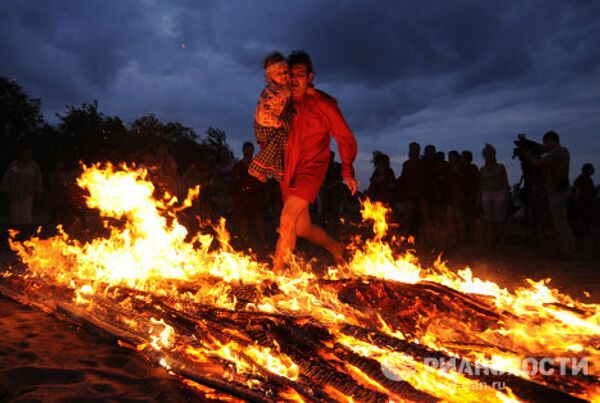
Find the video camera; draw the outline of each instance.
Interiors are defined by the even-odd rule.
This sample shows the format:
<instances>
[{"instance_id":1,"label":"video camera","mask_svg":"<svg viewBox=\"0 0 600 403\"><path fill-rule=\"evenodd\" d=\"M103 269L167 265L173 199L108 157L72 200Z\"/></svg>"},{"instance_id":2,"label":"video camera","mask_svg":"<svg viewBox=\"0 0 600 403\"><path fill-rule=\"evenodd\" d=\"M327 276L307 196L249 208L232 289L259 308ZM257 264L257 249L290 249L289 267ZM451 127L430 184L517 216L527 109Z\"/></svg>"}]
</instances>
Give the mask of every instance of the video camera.
<instances>
[{"instance_id":1,"label":"video camera","mask_svg":"<svg viewBox=\"0 0 600 403\"><path fill-rule=\"evenodd\" d=\"M534 157L538 157L545 152L545 145L541 144L526 138L526 134L521 133L517 135L518 139L513 142L516 146L513 150L512 158L519 157L519 159L522 159L525 152L531 153Z\"/></svg>"}]
</instances>

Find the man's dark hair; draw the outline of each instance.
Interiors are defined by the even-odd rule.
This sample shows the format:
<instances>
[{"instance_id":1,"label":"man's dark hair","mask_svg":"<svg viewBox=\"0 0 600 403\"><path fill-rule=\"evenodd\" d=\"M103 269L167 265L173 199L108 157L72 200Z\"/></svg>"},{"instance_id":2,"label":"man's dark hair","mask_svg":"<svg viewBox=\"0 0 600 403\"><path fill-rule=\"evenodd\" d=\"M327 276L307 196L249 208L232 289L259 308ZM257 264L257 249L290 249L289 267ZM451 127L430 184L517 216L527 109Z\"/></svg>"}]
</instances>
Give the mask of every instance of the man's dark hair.
<instances>
[{"instance_id":1,"label":"man's dark hair","mask_svg":"<svg viewBox=\"0 0 600 403\"><path fill-rule=\"evenodd\" d=\"M263 68L265 69L270 66L281 61L285 61L285 59L284 55L277 51L273 51L266 56L263 63Z\"/></svg>"},{"instance_id":2,"label":"man's dark hair","mask_svg":"<svg viewBox=\"0 0 600 403\"><path fill-rule=\"evenodd\" d=\"M419 149L420 151L420 144L416 142L412 142L409 144L409 148L411 148L415 147Z\"/></svg>"},{"instance_id":3,"label":"man's dark hair","mask_svg":"<svg viewBox=\"0 0 600 403\"><path fill-rule=\"evenodd\" d=\"M589 171L594 171L594 166L590 163L584 163L582 167L582 173L591 172Z\"/></svg>"},{"instance_id":4,"label":"man's dark hair","mask_svg":"<svg viewBox=\"0 0 600 403\"><path fill-rule=\"evenodd\" d=\"M288 63L291 70L292 65L303 64L307 67L307 75L313 73L313 65L310 57L308 53L302 49L298 49L291 52L288 58Z\"/></svg>"},{"instance_id":5,"label":"man's dark hair","mask_svg":"<svg viewBox=\"0 0 600 403\"><path fill-rule=\"evenodd\" d=\"M544 142L546 140L550 140L556 143L560 143L560 138L558 134L554 131L549 131L544 134L543 138Z\"/></svg>"},{"instance_id":6,"label":"man's dark hair","mask_svg":"<svg viewBox=\"0 0 600 403\"><path fill-rule=\"evenodd\" d=\"M425 146L424 151L427 152L427 151L432 149L434 153L436 152L436 148L435 145L429 144Z\"/></svg>"},{"instance_id":7,"label":"man's dark hair","mask_svg":"<svg viewBox=\"0 0 600 403\"><path fill-rule=\"evenodd\" d=\"M452 150L448 152L448 158L459 159L460 157L460 156L457 150Z\"/></svg>"},{"instance_id":8,"label":"man's dark hair","mask_svg":"<svg viewBox=\"0 0 600 403\"><path fill-rule=\"evenodd\" d=\"M470 164L473 160L473 155L471 151L465 150L463 151L462 151L461 155L465 162L469 163Z\"/></svg>"},{"instance_id":9,"label":"man's dark hair","mask_svg":"<svg viewBox=\"0 0 600 403\"><path fill-rule=\"evenodd\" d=\"M371 162L375 165L380 165L378 164L389 166L390 164L390 159L388 155L378 150L374 150L376 151L373 151Z\"/></svg>"},{"instance_id":10,"label":"man's dark hair","mask_svg":"<svg viewBox=\"0 0 600 403\"><path fill-rule=\"evenodd\" d=\"M245 148L250 147L254 148L254 144L252 142L248 141L247 141L243 143L242 150L247 149Z\"/></svg>"}]
</instances>

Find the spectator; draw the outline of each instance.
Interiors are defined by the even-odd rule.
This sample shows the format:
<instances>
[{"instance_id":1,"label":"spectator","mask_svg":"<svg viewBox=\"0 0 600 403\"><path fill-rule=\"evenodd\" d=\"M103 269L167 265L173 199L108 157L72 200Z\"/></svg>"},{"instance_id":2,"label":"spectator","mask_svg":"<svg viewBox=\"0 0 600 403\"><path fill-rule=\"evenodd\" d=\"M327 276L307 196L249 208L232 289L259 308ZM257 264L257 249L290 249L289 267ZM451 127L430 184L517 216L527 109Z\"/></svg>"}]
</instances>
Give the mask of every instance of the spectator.
<instances>
[{"instance_id":1,"label":"spectator","mask_svg":"<svg viewBox=\"0 0 600 403\"><path fill-rule=\"evenodd\" d=\"M170 154L167 141L161 141L158 145L156 153L156 157L160 173L161 180L161 184L164 190L176 196L181 197L183 193L183 187L178 172L178 167L174 157Z\"/></svg>"},{"instance_id":2,"label":"spectator","mask_svg":"<svg viewBox=\"0 0 600 403\"><path fill-rule=\"evenodd\" d=\"M553 230L556 236L558 250L561 257L568 259L573 258L574 252L574 238L567 217L570 155L568 150L560 144L560 137L555 131L549 131L543 135L543 142L547 152L538 160L534 159L531 154L527 153L525 155L528 160L534 165L539 167L546 172L546 185L549 214Z\"/></svg>"},{"instance_id":3,"label":"spectator","mask_svg":"<svg viewBox=\"0 0 600 403\"><path fill-rule=\"evenodd\" d=\"M435 180L434 185L435 191L435 200L433 212L437 230L436 233L436 239L438 246L442 249L447 249L447 244L449 231L448 230L447 210L449 198L448 193L448 180L447 176L448 172L448 163L445 159L445 153L441 151L437 151L435 154L435 163L434 168Z\"/></svg>"},{"instance_id":4,"label":"spectator","mask_svg":"<svg viewBox=\"0 0 600 403\"><path fill-rule=\"evenodd\" d=\"M10 163L3 176L1 190L7 193L9 202L10 216L10 223L13 225L32 225L32 212L34 200L43 194L43 185L41 173L39 166L32 158L32 147L28 144L21 144L19 151L19 158Z\"/></svg>"},{"instance_id":5,"label":"spectator","mask_svg":"<svg viewBox=\"0 0 600 403\"><path fill-rule=\"evenodd\" d=\"M218 148L216 164L213 170L213 174L215 178L215 185L212 196L213 208L213 212L217 214L217 217L229 217L233 208L233 202L231 190L232 188L233 172L234 162L230 151L225 147Z\"/></svg>"},{"instance_id":6,"label":"spectator","mask_svg":"<svg viewBox=\"0 0 600 403\"><path fill-rule=\"evenodd\" d=\"M497 162L496 157L496 149L491 145L487 143L482 152L485 163L481 170L479 191L480 199L483 208L485 229L488 244L493 245L503 242L503 234L504 226L508 216L508 208L510 187L509 187L507 175L504 165Z\"/></svg>"},{"instance_id":7,"label":"spectator","mask_svg":"<svg viewBox=\"0 0 600 403\"><path fill-rule=\"evenodd\" d=\"M255 249L264 247L266 243L264 224L264 185L256 178L248 172L254 153L254 145L250 142L245 142L242 148L243 154L243 158L234 165L232 185L233 185L233 197L234 217L238 227L240 236L245 245L250 245L250 240L248 233L248 224L251 219L254 223L258 238L259 243L254 245Z\"/></svg>"},{"instance_id":8,"label":"spectator","mask_svg":"<svg viewBox=\"0 0 600 403\"><path fill-rule=\"evenodd\" d=\"M48 202L50 209L50 222L54 224L65 223L67 212L68 203L67 198L68 175L64 166L64 161L58 160L55 164L54 169L48 175Z\"/></svg>"},{"instance_id":9,"label":"spectator","mask_svg":"<svg viewBox=\"0 0 600 403\"><path fill-rule=\"evenodd\" d=\"M582 166L581 174L576 179L574 183L574 213L577 225L583 237L589 237L591 233L591 224L594 220L594 208L598 194L598 190L593 183L592 177L595 171L594 167L591 163L587 163Z\"/></svg>"},{"instance_id":10,"label":"spectator","mask_svg":"<svg viewBox=\"0 0 600 403\"><path fill-rule=\"evenodd\" d=\"M523 193L526 208L525 215L528 237L531 235L536 249L541 251L545 244L545 236L546 228L550 220L547 199L546 176L546 172L538 166L531 164L525 160L526 164L522 163L524 188ZM542 150L535 149L532 157L538 160L541 158Z\"/></svg>"},{"instance_id":11,"label":"spectator","mask_svg":"<svg viewBox=\"0 0 600 403\"><path fill-rule=\"evenodd\" d=\"M142 163L148 171L150 177L155 187L155 196L161 198L167 193L173 196L181 197L183 194L183 185L179 177L177 163L169 151L167 140L162 140L157 143L155 148L147 148L142 157Z\"/></svg>"},{"instance_id":12,"label":"spectator","mask_svg":"<svg viewBox=\"0 0 600 403\"><path fill-rule=\"evenodd\" d=\"M422 180L420 181L419 196L419 208L422 221L421 225L424 241L431 243L435 242L436 238L435 219L436 191L436 158L435 160L436 149L434 145L427 145L424 149L424 153L422 161Z\"/></svg>"},{"instance_id":13,"label":"spectator","mask_svg":"<svg viewBox=\"0 0 600 403\"><path fill-rule=\"evenodd\" d=\"M395 173L390 167L390 161L389 156L379 151L374 151L371 162L373 163L375 169L370 179L370 183L367 192L367 196L373 201L379 201L387 205L391 205L392 191L395 180Z\"/></svg>"},{"instance_id":14,"label":"spectator","mask_svg":"<svg viewBox=\"0 0 600 403\"><path fill-rule=\"evenodd\" d=\"M449 199L447 209L448 219L447 217L450 236L450 241L454 244L465 242L465 190L463 174L466 169L466 164L461 160L460 155L457 151L453 150L448 153L449 164L447 165L448 171L446 176L447 182Z\"/></svg>"},{"instance_id":15,"label":"spectator","mask_svg":"<svg viewBox=\"0 0 600 403\"><path fill-rule=\"evenodd\" d=\"M420 217L419 204L423 171L423 167L420 155L420 144L413 142L409 144L408 158L403 164L401 174L399 178L400 194L401 199L405 205L405 212L402 219L401 224L405 228L407 235L420 235L419 231L422 221Z\"/></svg>"},{"instance_id":16,"label":"spectator","mask_svg":"<svg viewBox=\"0 0 600 403\"><path fill-rule=\"evenodd\" d=\"M330 154L330 162L325 179L320 192L321 204L321 220L323 227L331 233L336 233L341 211L341 203L343 187L343 182L340 163L335 161L335 152L331 151Z\"/></svg>"},{"instance_id":17,"label":"spectator","mask_svg":"<svg viewBox=\"0 0 600 403\"><path fill-rule=\"evenodd\" d=\"M461 153L464 168L463 175L463 181L465 196L465 221L466 235L467 239L473 241L478 237L478 222L479 214L477 208L477 196L480 177L480 172L478 167L472 163L473 157L472 153L466 150Z\"/></svg>"},{"instance_id":18,"label":"spectator","mask_svg":"<svg viewBox=\"0 0 600 403\"><path fill-rule=\"evenodd\" d=\"M66 209L67 215L65 228L68 233L74 234L78 237L90 236L90 229L94 226L90 223L93 220L86 205L86 193L88 192L77 184L77 179L82 176L83 170L81 165L76 164L67 172L66 193Z\"/></svg>"},{"instance_id":19,"label":"spectator","mask_svg":"<svg viewBox=\"0 0 600 403\"><path fill-rule=\"evenodd\" d=\"M202 219L206 219L210 217L210 196L214 185L214 181L210 167L210 161L204 158L199 158L190 165L183 176L183 183L186 188L189 189L199 185L200 187L200 194L199 198L195 200L189 212L195 215L199 215Z\"/></svg>"}]
</instances>

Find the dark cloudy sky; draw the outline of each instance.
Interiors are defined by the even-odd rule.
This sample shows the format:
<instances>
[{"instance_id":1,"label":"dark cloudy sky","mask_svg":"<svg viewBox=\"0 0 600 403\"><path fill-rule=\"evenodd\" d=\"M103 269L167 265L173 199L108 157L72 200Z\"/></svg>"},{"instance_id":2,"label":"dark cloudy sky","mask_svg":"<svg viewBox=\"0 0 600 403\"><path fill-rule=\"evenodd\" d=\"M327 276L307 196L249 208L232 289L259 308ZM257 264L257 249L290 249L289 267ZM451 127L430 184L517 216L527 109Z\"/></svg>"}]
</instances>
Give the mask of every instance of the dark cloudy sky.
<instances>
[{"instance_id":1,"label":"dark cloudy sky","mask_svg":"<svg viewBox=\"0 0 600 403\"><path fill-rule=\"evenodd\" d=\"M513 182L519 179L518 165L510 160L513 138L522 131L537 140L549 129L557 130L572 154L572 176L577 174L582 163L590 160L600 169L600 1L307 1L296 2L259 0L188 1L90 1L0 0L0 75L16 79L32 97L42 97L44 117L53 122L66 105L77 105L97 99L104 114L120 116L129 123L141 114L154 113L162 120L176 120L202 133L208 125L225 129L236 152L244 140L252 139L252 115L263 81L261 59L274 48L286 53L296 48L307 49L314 59L317 86L335 96L358 139L360 153L355 166L364 187L371 168L369 162L371 150L380 149L392 156L393 166L398 174L409 142L432 143L445 151L471 149L478 155L486 141L497 146L499 158L507 164Z\"/></svg>"}]
</instances>

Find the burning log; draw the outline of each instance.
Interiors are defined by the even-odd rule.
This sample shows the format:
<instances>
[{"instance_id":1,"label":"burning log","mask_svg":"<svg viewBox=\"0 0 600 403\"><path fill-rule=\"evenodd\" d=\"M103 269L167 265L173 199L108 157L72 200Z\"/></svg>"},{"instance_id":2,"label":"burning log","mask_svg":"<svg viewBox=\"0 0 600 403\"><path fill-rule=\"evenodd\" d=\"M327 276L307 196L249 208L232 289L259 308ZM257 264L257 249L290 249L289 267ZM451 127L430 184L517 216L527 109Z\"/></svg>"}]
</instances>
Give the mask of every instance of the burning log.
<instances>
[{"instance_id":1,"label":"burning log","mask_svg":"<svg viewBox=\"0 0 600 403\"><path fill-rule=\"evenodd\" d=\"M420 391L416 389L409 383L403 380L393 380L385 376L380 364L375 360L361 356L351 351L342 345L335 343L335 354L341 360L349 364L357 367L371 379L384 386L387 390L391 391L397 395L408 399L412 401L425 402L436 402L438 399L426 393Z\"/></svg>"},{"instance_id":2,"label":"burning log","mask_svg":"<svg viewBox=\"0 0 600 403\"><path fill-rule=\"evenodd\" d=\"M506 385L518 397L526 401L539 401L582 402L583 400L525 379L516 376L511 374L494 374L497 372L489 368L481 367L478 369L472 364L466 361L461 361L464 365L464 372L468 378L490 385L495 383ZM452 362L452 358L446 354L405 340L401 340L378 332L373 332L366 329L352 326L346 326L343 330L344 332L360 339L372 342L379 346L383 346L388 347L394 351L399 351L411 356L422 362L429 358L435 359L435 362Z\"/></svg>"},{"instance_id":3,"label":"burning log","mask_svg":"<svg viewBox=\"0 0 600 403\"><path fill-rule=\"evenodd\" d=\"M441 285L433 283L406 284L375 279L352 279L340 281L322 281L322 285L336 290L341 301L363 311L369 310L378 312L389 323L400 329L404 334L410 337L415 337L426 332L432 318L442 315L448 320L454 320L459 323L467 323L470 329L483 331L489 327L493 327L508 314L498 312L491 306L474 296L470 296Z\"/></svg>"},{"instance_id":4,"label":"burning log","mask_svg":"<svg viewBox=\"0 0 600 403\"><path fill-rule=\"evenodd\" d=\"M245 346L255 343L265 347L280 346L281 352L289 356L300 368L301 376L297 382L263 371L253 373L266 382L263 392L251 389L242 384L224 380L221 375L228 370L218 360L200 367L179 350L143 351L156 362L163 360L167 362L169 370L185 378L204 385L224 391L233 396L252 401L268 401L264 389L280 392L291 388L308 400L318 400L331 398L323 385L336 389L342 396L349 396L360 401L387 401L386 394L357 382L347 371L347 365L354 366L373 382L382 386L388 392L406 399L422 401L436 401L435 397L418 390L403 380L393 380L386 377L377 361L359 355L336 342L326 329L291 316L244 311L233 311L198 305L189 311L175 310L167 298L160 298L129 289L121 289L115 294L121 296L115 300L105 297L101 294L94 296L93 304L100 308L92 315L89 311L73 304L68 291L59 287L52 288L57 294L52 296L37 294L37 300L30 295L21 294L3 285L0 290L4 295L47 310L64 319L101 329L111 335L134 345L144 345L150 342L147 332L124 327L122 320L124 315L130 320L142 323L159 314L164 322L175 329L178 339L176 343L185 343L193 339L204 340L211 337L221 340L230 340ZM410 356L422 362L427 357L450 361L450 356L415 343L386 335L370 328L347 325L340 329L342 333ZM479 375L470 378L486 383L503 382L520 398L530 401L579 401L569 395L512 375ZM137 301L129 311L124 311L122 304L126 296ZM471 367L465 372L474 374L475 368ZM211 367L217 370L206 371Z\"/></svg>"}]
</instances>

